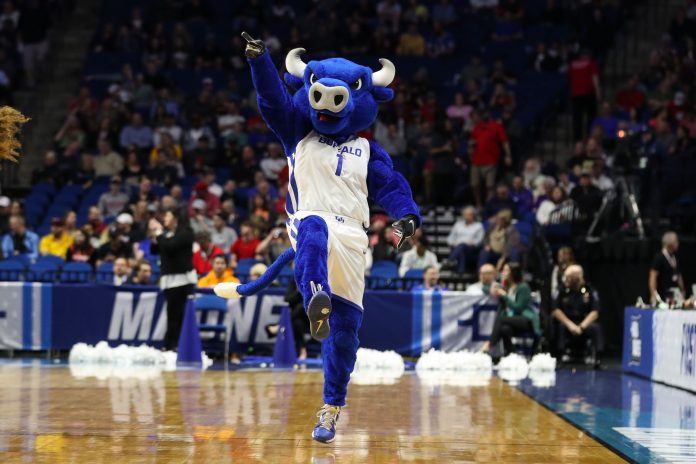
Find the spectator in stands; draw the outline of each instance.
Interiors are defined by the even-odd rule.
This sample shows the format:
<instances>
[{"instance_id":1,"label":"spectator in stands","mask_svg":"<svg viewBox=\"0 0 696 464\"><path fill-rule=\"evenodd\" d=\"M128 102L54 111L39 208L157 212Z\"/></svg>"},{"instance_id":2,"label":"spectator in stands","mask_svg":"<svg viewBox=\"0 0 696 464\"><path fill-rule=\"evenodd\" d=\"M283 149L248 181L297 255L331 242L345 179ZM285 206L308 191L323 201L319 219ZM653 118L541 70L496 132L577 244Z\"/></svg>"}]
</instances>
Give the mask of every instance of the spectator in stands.
<instances>
[{"instance_id":1,"label":"spectator in stands","mask_svg":"<svg viewBox=\"0 0 696 464\"><path fill-rule=\"evenodd\" d=\"M66 259L67 252L73 242L72 237L65 232L64 228L65 224L62 218L55 217L51 221L51 229L49 234L41 238L39 245L39 251L42 256L49 255L57 256L63 259Z\"/></svg>"},{"instance_id":2,"label":"spectator in stands","mask_svg":"<svg viewBox=\"0 0 696 464\"><path fill-rule=\"evenodd\" d=\"M80 126L78 119L75 116L72 112L66 119L66 121L56 134L54 140L56 148L62 152L72 145L76 145L79 149L83 146L85 139L85 133Z\"/></svg>"},{"instance_id":3,"label":"spectator in stands","mask_svg":"<svg viewBox=\"0 0 696 464\"><path fill-rule=\"evenodd\" d=\"M210 271L199 279L197 286L203 288L211 288L218 284L218 283L231 282L239 283L239 280L228 266L228 260L224 254L219 254L214 256L212 263L212 267Z\"/></svg>"},{"instance_id":4,"label":"spectator in stands","mask_svg":"<svg viewBox=\"0 0 696 464\"><path fill-rule=\"evenodd\" d=\"M566 269L570 266L576 264L572 248L565 246L560 248L557 253L557 262L554 266L551 275L551 298L555 301L560 291L564 288L565 284L564 277Z\"/></svg>"},{"instance_id":5,"label":"spectator in stands","mask_svg":"<svg viewBox=\"0 0 696 464\"><path fill-rule=\"evenodd\" d=\"M84 262L88 263L94 267L96 259L96 255L95 250L90 243L87 235L83 229L77 229L73 237L73 242L67 252L67 261L78 262Z\"/></svg>"},{"instance_id":6,"label":"spectator in stands","mask_svg":"<svg viewBox=\"0 0 696 464\"><path fill-rule=\"evenodd\" d=\"M152 266L150 262L146 260L138 260L134 266L131 274L126 283L130 285L148 285L152 284Z\"/></svg>"},{"instance_id":7,"label":"spectator in stands","mask_svg":"<svg viewBox=\"0 0 696 464\"><path fill-rule=\"evenodd\" d=\"M406 32L402 33L399 38L399 42L396 51L397 54L407 56L421 56L425 55L426 49L426 43L425 39L418 29L417 25L411 24Z\"/></svg>"},{"instance_id":8,"label":"spectator in stands","mask_svg":"<svg viewBox=\"0 0 696 464\"><path fill-rule=\"evenodd\" d=\"M550 197L543 200L538 207L536 214L536 218L538 223L543 226L548 225L549 223L551 213L562 203L567 200L566 194L564 189L559 186L555 186L551 192Z\"/></svg>"},{"instance_id":9,"label":"spectator in stands","mask_svg":"<svg viewBox=\"0 0 696 464\"><path fill-rule=\"evenodd\" d=\"M237 232L231 227L227 226L225 215L222 213L217 213L213 218L212 228L210 229L212 243L223 250L230 250L231 246L238 238Z\"/></svg>"},{"instance_id":10,"label":"spectator in stands","mask_svg":"<svg viewBox=\"0 0 696 464\"><path fill-rule=\"evenodd\" d=\"M199 249L193 255L193 266L199 276L205 275L207 273L212 269L213 259L218 255L224 255L224 250L216 246L212 242L210 233L206 231L202 231L195 234L195 239L199 246Z\"/></svg>"},{"instance_id":11,"label":"spectator in stands","mask_svg":"<svg viewBox=\"0 0 696 464\"><path fill-rule=\"evenodd\" d=\"M159 137L159 145L154 147L153 148L150 153L150 166L157 166L161 157L173 158L179 161L183 161L183 151L181 146L175 142L172 136L167 132L162 132Z\"/></svg>"},{"instance_id":12,"label":"spectator in stands","mask_svg":"<svg viewBox=\"0 0 696 464\"><path fill-rule=\"evenodd\" d=\"M616 97L616 103L619 109L626 111L632 110L639 110L643 108L645 104L645 95L641 90L638 85L639 82L637 76L633 75L629 80L626 87L618 91Z\"/></svg>"},{"instance_id":13,"label":"spectator in stands","mask_svg":"<svg viewBox=\"0 0 696 464\"><path fill-rule=\"evenodd\" d=\"M423 283L416 286L412 289L422 291L426 290L437 291L441 291L446 290L446 287L441 286L439 281L440 275L437 266L427 266L423 272Z\"/></svg>"},{"instance_id":14,"label":"spectator in stands","mask_svg":"<svg viewBox=\"0 0 696 464\"><path fill-rule=\"evenodd\" d=\"M267 266L263 263L255 263L251 268L249 272L249 281L253 281L257 279L263 275L266 271L267 270Z\"/></svg>"},{"instance_id":15,"label":"spectator in stands","mask_svg":"<svg viewBox=\"0 0 696 464\"><path fill-rule=\"evenodd\" d=\"M71 210L66 212L63 217L64 225L64 232L70 236L74 238L74 235L77 230L77 217L76 212Z\"/></svg>"},{"instance_id":16,"label":"spectator in stands","mask_svg":"<svg viewBox=\"0 0 696 464\"><path fill-rule=\"evenodd\" d=\"M568 362L571 357L571 348L576 347L584 351L588 337L592 342L592 349L585 359L586 364L596 365L596 353L603 351L603 340L601 328L597 322L599 315L600 306L598 297L595 291L585 282L583 268L576 264L568 266L564 274L564 288L560 291L555 303L555 308L552 313L553 318L559 322L558 341L558 348L563 353L562 362Z\"/></svg>"},{"instance_id":17,"label":"spectator in stands","mask_svg":"<svg viewBox=\"0 0 696 464\"><path fill-rule=\"evenodd\" d=\"M110 183L110 190L101 195L98 202L99 210L107 217L114 217L124 210L128 204L129 200L129 196L121 190L122 186L121 178L118 176L112 176Z\"/></svg>"},{"instance_id":18,"label":"spectator in stands","mask_svg":"<svg viewBox=\"0 0 696 464\"><path fill-rule=\"evenodd\" d=\"M124 284L128 281L130 273L129 265L128 264L128 260L123 257L117 257L113 263L113 285L119 286Z\"/></svg>"},{"instance_id":19,"label":"spectator in stands","mask_svg":"<svg viewBox=\"0 0 696 464\"><path fill-rule=\"evenodd\" d=\"M419 238L410 238L413 245L411 249L404 253L398 271L400 277L404 277L409 270L416 269L422 270L429 266L434 266L439 268L437 257L433 252L428 249L429 244L427 239L424 235Z\"/></svg>"},{"instance_id":20,"label":"spectator in stands","mask_svg":"<svg viewBox=\"0 0 696 464\"><path fill-rule=\"evenodd\" d=\"M653 258L651 264L648 283L650 296L650 301L651 305L655 306L662 301L668 302L676 300L679 301L686 298L686 294L684 282L676 256L679 246L679 239L677 233L670 231L662 235L662 249Z\"/></svg>"},{"instance_id":21,"label":"spectator in stands","mask_svg":"<svg viewBox=\"0 0 696 464\"><path fill-rule=\"evenodd\" d=\"M104 140L97 142L98 150L94 160L94 166L95 176L106 176L111 177L120 174L123 169L124 165L123 159L120 154L115 152L108 141Z\"/></svg>"},{"instance_id":22,"label":"spectator in stands","mask_svg":"<svg viewBox=\"0 0 696 464\"><path fill-rule=\"evenodd\" d=\"M17 29L22 45L21 49L24 72L25 72L28 86L33 87L36 83L44 66L49 51L48 34L51 24L50 16L39 0L26 0L23 4L17 24Z\"/></svg>"},{"instance_id":23,"label":"spectator in stands","mask_svg":"<svg viewBox=\"0 0 696 464\"><path fill-rule=\"evenodd\" d=\"M206 206L205 201L200 199L196 199L192 204L192 214L190 218L190 223L191 227L195 234L209 231L212 227L212 221L206 214Z\"/></svg>"},{"instance_id":24,"label":"spectator in stands","mask_svg":"<svg viewBox=\"0 0 696 464\"><path fill-rule=\"evenodd\" d=\"M143 124L143 118L139 113L135 112L131 115L130 124L124 126L119 135L119 143L122 149L125 150L131 145L136 147L140 150L148 150L153 144L153 133L150 127Z\"/></svg>"},{"instance_id":25,"label":"spectator in stands","mask_svg":"<svg viewBox=\"0 0 696 464\"><path fill-rule=\"evenodd\" d=\"M427 48L428 56L432 58L446 58L452 55L455 50L455 41L452 35L444 29L442 22L436 21L433 26L433 31L432 35L427 42Z\"/></svg>"},{"instance_id":26,"label":"spectator in stands","mask_svg":"<svg viewBox=\"0 0 696 464\"><path fill-rule=\"evenodd\" d=\"M616 140L618 132L619 119L613 114L611 104L607 101L602 102L600 115L594 118L591 125L592 130L599 126L602 130L604 140Z\"/></svg>"},{"instance_id":27,"label":"spectator in stands","mask_svg":"<svg viewBox=\"0 0 696 464\"><path fill-rule=\"evenodd\" d=\"M385 124L378 121L375 130L375 140L393 157L399 157L405 154L407 147L407 142L404 131L404 126L403 121L399 121L399 123L393 123Z\"/></svg>"},{"instance_id":28,"label":"spectator in stands","mask_svg":"<svg viewBox=\"0 0 696 464\"><path fill-rule=\"evenodd\" d=\"M267 147L266 156L260 161L260 167L265 177L270 181L276 182L280 171L287 166L287 160L284 156L280 144L276 143L270 143Z\"/></svg>"},{"instance_id":29,"label":"spectator in stands","mask_svg":"<svg viewBox=\"0 0 696 464\"><path fill-rule=\"evenodd\" d=\"M569 81L571 97L573 122L573 132L574 140L580 140L586 135L593 120L596 114L597 102L601 97L597 63L593 60L588 50L583 49L579 57L572 61L569 68Z\"/></svg>"},{"instance_id":30,"label":"spectator in stands","mask_svg":"<svg viewBox=\"0 0 696 464\"><path fill-rule=\"evenodd\" d=\"M575 203L579 213L574 225L578 228L578 232L585 232L594 218L595 213L598 211L601 205L603 196L600 189L593 185L592 180L591 173L587 171L583 171L580 177L579 183L571 192L570 197Z\"/></svg>"},{"instance_id":31,"label":"spectator in stands","mask_svg":"<svg viewBox=\"0 0 696 464\"><path fill-rule=\"evenodd\" d=\"M244 259L252 259L256 257L256 250L260 242L260 240L254 236L253 228L247 221L241 225L239 238L235 241L230 249L232 266L235 267L239 260Z\"/></svg>"},{"instance_id":32,"label":"spectator in stands","mask_svg":"<svg viewBox=\"0 0 696 464\"><path fill-rule=\"evenodd\" d=\"M600 159L594 162L591 170L592 176L592 180L593 184L603 192L604 192L614 189L614 184L610 177L604 173L604 161Z\"/></svg>"},{"instance_id":33,"label":"spectator in stands","mask_svg":"<svg viewBox=\"0 0 696 464\"><path fill-rule=\"evenodd\" d=\"M90 206L88 210L87 222L92 228L94 234L101 235L106 228L106 224L104 223L101 211L99 207L95 206Z\"/></svg>"},{"instance_id":34,"label":"spectator in stands","mask_svg":"<svg viewBox=\"0 0 696 464\"><path fill-rule=\"evenodd\" d=\"M461 218L453 225L446 241L451 248L448 267L455 266L456 271L460 274L466 273L468 269L473 269L477 260L482 245L485 232L482 223L476 219L476 212L474 208L469 206L463 209Z\"/></svg>"},{"instance_id":35,"label":"spectator in stands","mask_svg":"<svg viewBox=\"0 0 696 464\"><path fill-rule=\"evenodd\" d=\"M167 305L167 330L164 342L165 349L173 351L177 348L183 320L185 305L197 281L197 277L192 264L192 250L194 237L184 210L167 210L164 215L162 225L156 219L151 219L149 229L153 230L153 252L158 253L161 259L161 270L160 287L164 292Z\"/></svg>"},{"instance_id":36,"label":"spectator in stands","mask_svg":"<svg viewBox=\"0 0 696 464\"><path fill-rule=\"evenodd\" d=\"M9 218L9 232L3 236L2 243L2 254L5 259L16 256L25 256L32 262L38 258L39 252L39 239L38 235L31 231L27 230L24 217L18 215L14 215Z\"/></svg>"},{"instance_id":37,"label":"spectator in stands","mask_svg":"<svg viewBox=\"0 0 696 464\"><path fill-rule=\"evenodd\" d=\"M193 203L199 199L204 201L206 205L206 213L208 217L214 216L220 209L220 199L215 195L209 192L208 188L208 184L201 180L200 182L196 183L194 187L193 194L189 201L189 214L193 214Z\"/></svg>"},{"instance_id":38,"label":"spectator in stands","mask_svg":"<svg viewBox=\"0 0 696 464\"><path fill-rule=\"evenodd\" d=\"M499 298L499 307L490 338L482 348L482 352L488 352L502 340L504 345L503 356L512 352L512 336L533 332L537 338L541 332L538 312L534 308L532 300L531 289L528 284L524 282L520 265L516 263L505 263L501 274L502 286L496 286L490 290L490 294Z\"/></svg>"},{"instance_id":39,"label":"spectator in stands","mask_svg":"<svg viewBox=\"0 0 696 464\"><path fill-rule=\"evenodd\" d=\"M122 232L114 223L108 230L108 241L101 246L96 252L97 266L98 266L107 261L113 261L119 257L130 259L133 257L133 248L127 235Z\"/></svg>"},{"instance_id":40,"label":"spectator in stands","mask_svg":"<svg viewBox=\"0 0 696 464\"><path fill-rule=\"evenodd\" d=\"M497 272L494 266L490 264L484 264L479 269L479 280L475 283L468 285L465 291L466 295L481 296L489 296L497 301L497 298L492 291L493 288L499 285L496 281Z\"/></svg>"},{"instance_id":41,"label":"spectator in stands","mask_svg":"<svg viewBox=\"0 0 696 464\"><path fill-rule=\"evenodd\" d=\"M516 204L515 203L510 195L509 187L505 183L500 183L496 188L495 195L486 202L484 209L484 218L489 219L496 215L499 211L506 210L515 211Z\"/></svg>"},{"instance_id":42,"label":"spectator in stands","mask_svg":"<svg viewBox=\"0 0 696 464\"><path fill-rule=\"evenodd\" d=\"M512 214L511 210L502 210L496 214L494 224L488 230L484 239L484 245L479 255L478 264L479 268L484 264L488 263L495 264L496 270L501 271L505 262L519 262L521 250L521 241L519 233L516 228L512 223Z\"/></svg>"},{"instance_id":43,"label":"spectator in stands","mask_svg":"<svg viewBox=\"0 0 696 464\"><path fill-rule=\"evenodd\" d=\"M57 157L56 152L52 150L48 150L44 155L42 167L35 169L32 173L32 177L31 181L33 185L40 183L48 183L56 185L61 185L61 178L60 173L57 168Z\"/></svg>"},{"instance_id":44,"label":"spectator in stands","mask_svg":"<svg viewBox=\"0 0 696 464\"><path fill-rule=\"evenodd\" d=\"M164 134L168 134L171 138L173 143L178 146L181 144L183 136L183 130L176 122L176 116L171 113L167 113L164 117L161 125L156 128L153 137L154 147L162 147L162 138Z\"/></svg>"},{"instance_id":45,"label":"spectator in stands","mask_svg":"<svg viewBox=\"0 0 696 464\"><path fill-rule=\"evenodd\" d=\"M202 137L206 137L209 143L208 145L210 149L215 149L216 146L215 141L215 136L209 126L205 125L203 117L199 114L194 114L191 119L191 127L184 132L183 141L183 149L188 152L195 150L198 145L198 140Z\"/></svg>"},{"instance_id":46,"label":"spectator in stands","mask_svg":"<svg viewBox=\"0 0 696 464\"><path fill-rule=\"evenodd\" d=\"M495 181L501 145L505 153L505 163L509 165L513 161L507 136L499 122L490 119L490 113L485 109L480 112L480 119L478 113L474 112L474 126L470 137L474 142L474 150L471 156L471 183L477 208L481 208L483 202L480 188L482 183L486 191L486 196L491 194Z\"/></svg>"},{"instance_id":47,"label":"spectator in stands","mask_svg":"<svg viewBox=\"0 0 696 464\"><path fill-rule=\"evenodd\" d=\"M524 181L521 175L517 175L513 177L512 183L512 187L510 190L510 197L514 204L514 208L519 218L523 218L532 211L534 204L534 200L532 192L524 186Z\"/></svg>"},{"instance_id":48,"label":"spectator in stands","mask_svg":"<svg viewBox=\"0 0 696 464\"><path fill-rule=\"evenodd\" d=\"M281 254L291 247L291 244L283 221L279 220L276 227L270 231L257 247L256 252L257 255L263 256L266 262L271 263L275 261Z\"/></svg>"}]
</instances>

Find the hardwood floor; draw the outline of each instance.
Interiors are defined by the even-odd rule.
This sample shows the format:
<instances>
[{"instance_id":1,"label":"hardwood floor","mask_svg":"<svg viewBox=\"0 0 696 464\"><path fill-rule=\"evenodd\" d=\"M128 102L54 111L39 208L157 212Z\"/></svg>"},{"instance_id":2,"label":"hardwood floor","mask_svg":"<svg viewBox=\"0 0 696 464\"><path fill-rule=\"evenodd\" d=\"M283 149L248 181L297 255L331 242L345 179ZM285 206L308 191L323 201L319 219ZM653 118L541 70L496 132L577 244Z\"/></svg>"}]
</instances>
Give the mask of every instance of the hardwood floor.
<instances>
[{"instance_id":1,"label":"hardwood floor","mask_svg":"<svg viewBox=\"0 0 696 464\"><path fill-rule=\"evenodd\" d=\"M321 403L322 373L315 371L281 372L267 371L185 371L169 372L104 370L100 372L59 367L0 365L0 460L5 463L208 463L223 462L246 463L425 463L502 462L607 463L624 461L605 447L495 377L485 386L449 386L422 382L415 374L406 374L392 385L350 385L349 403L340 416L336 441L328 446L315 442L310 436Z\"/></svg>"}]
</instances>

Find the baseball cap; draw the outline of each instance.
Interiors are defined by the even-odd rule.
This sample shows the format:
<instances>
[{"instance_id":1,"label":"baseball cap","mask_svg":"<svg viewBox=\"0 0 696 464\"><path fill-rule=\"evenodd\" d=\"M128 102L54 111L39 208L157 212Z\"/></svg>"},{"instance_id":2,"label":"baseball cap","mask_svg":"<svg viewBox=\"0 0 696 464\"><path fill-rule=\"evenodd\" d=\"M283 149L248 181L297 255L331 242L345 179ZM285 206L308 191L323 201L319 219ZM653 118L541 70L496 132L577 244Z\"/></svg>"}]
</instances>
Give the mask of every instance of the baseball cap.
<instances>
[{"instance_id":1,"label":"baseball cap","mask_svg":"<svg viewBox=\"0 0 696 464\"><path fill-rule=\"evenodd\" d=\"M200 210L206 209L206 203L204 200L200 199L196 199L192 204L192 208L195 209L202 209Z\"/></svg>"},{"instance_id":2,"label":"baseball cap","mask_svg":"<svg viewBox=\"0 0 696 464\"><path fill-rule=\"evenodd\" d=\"M133 223L133 218L130 214L126 213L122 213L117 216L116 221L119 224L125 224L132 225Z\"/></svg>"}]
</instances>

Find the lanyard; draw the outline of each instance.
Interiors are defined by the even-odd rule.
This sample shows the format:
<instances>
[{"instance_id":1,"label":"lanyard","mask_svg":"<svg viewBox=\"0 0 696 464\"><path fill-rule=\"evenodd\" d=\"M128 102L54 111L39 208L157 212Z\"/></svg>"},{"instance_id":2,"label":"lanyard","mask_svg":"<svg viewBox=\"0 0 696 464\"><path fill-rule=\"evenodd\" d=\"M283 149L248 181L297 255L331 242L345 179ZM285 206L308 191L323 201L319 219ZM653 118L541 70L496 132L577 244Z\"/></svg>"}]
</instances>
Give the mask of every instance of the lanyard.
<instances>
[{"instance_id":1,"label":"lanyard","mask_svg":"<svg viewBox=\"0 0 696 464\"><path fill-rule=\"evenodd\" d=\"M677 267L677 263L676 258L675 256L671 255L664 249L663 248L662 252L664 256L672 268L676 271Z\"/></svg>"}]
</instances>

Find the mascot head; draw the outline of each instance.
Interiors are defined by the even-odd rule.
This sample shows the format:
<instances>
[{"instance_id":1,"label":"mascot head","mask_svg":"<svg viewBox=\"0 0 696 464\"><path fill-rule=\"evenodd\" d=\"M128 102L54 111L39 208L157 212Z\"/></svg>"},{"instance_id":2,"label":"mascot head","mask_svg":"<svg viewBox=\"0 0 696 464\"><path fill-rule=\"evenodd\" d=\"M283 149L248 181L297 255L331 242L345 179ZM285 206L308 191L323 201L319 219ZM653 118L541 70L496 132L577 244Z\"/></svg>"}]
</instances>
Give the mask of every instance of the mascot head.
<instances>
[{"instance_id":1,"label":"mascot head","mask_svg":"<svg viewBox=\"0 0 696 464\"><path fill-rule=\"evenodd\" d=\"M289 52L285 61L287 72L285 76L286 83L296 91L293 98L294 105L303 114L311 120L312 125L317 132L333 136L347 136L368 128L375 121L379 103L391 100L394 92L387 87L395 77L395 67L388 59L379 59L383 69L374 72L369 68L342 58L332 58L304 63L299 55L306 51L300 47Z\"/></svg>"}]
</instances>

